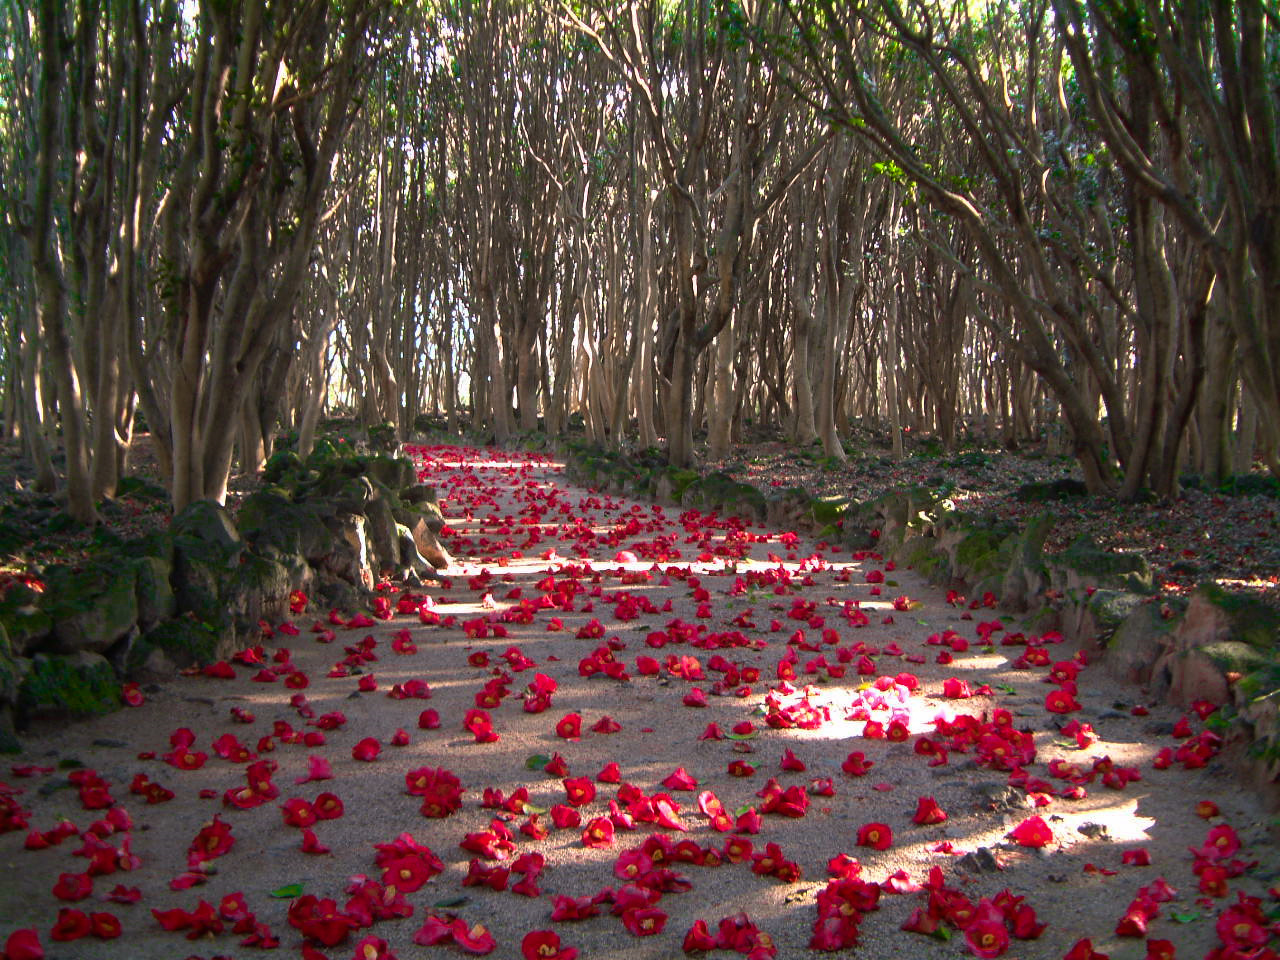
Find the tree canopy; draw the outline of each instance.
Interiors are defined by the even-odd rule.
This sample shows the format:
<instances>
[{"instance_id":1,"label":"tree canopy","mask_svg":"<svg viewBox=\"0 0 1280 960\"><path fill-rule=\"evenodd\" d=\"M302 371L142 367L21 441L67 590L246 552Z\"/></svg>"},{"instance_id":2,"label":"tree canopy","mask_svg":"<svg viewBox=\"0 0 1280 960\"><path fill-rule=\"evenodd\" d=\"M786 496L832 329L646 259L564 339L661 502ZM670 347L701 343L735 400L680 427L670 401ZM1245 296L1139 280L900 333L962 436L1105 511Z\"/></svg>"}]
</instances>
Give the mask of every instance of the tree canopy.
<instances>
[{"instance_id":1,"label":"tree canopy","mask_svg":"<svg viewBox=\"0 0 1280 960\"><path fill-rule=\"evenodd\" d=\"M949 449L971 435L1012 446L1041 435L1072 455L1093 492L1174 494L1184 471L1217 481L1259 462L1280 477L1280 139L1276 123L1280 20L1264 0L990 0L663 0L332 0L328 1L0 0L0 175L3 224L0 366L6 436L20 439L42 489L64 484L71 514L87 522L121 477L133 431L149 431L177 509L194 499L224 499L232 470L255 471L280 441L308 450L319 415L341 406L406 438L425 415L507 440L517 433L582 431L602 443L663 447L672 463L692 462L696 436L721 453L748 429L770 428L841 459L854 420L932 433Z\"/></svg>"}]
</instances>

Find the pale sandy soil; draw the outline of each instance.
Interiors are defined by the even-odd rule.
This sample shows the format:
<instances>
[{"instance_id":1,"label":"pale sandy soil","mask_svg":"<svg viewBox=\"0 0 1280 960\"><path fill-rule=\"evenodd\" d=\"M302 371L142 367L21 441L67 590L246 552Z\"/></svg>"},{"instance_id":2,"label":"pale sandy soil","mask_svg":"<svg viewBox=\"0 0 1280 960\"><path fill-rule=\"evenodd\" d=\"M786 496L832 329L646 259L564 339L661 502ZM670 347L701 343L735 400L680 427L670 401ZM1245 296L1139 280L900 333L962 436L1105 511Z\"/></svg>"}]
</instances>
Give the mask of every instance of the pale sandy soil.
<instances>
[{"instance_id":1,"label":"pale sandy soil","mask_svg":"<svg viewBox=\"0 0 1280 960\"><path fill-rule=\"evenodd\" d=\"M63 817L83 830L100 814L83 810L65 769L21 779L10 768L77 760L101 774L133 818L132 846L141 866L94 879L93 897L71 907L112 911L124 925L121 940L53 943L48 935L62 904L51 893L59 874L84 871L75 836L52 849L24 851L25 829L0 835L0 940L18 927L36 927L50 958L259 956L228 932L190 942L159 927L150 909L191 908L236 891L281 940L281 955L300 956L302 937L285 921L289 901L269 894L290 883L342 905L351 875L379 876L372 847L408 832L444 860L445 871L409 897L413 917L379 922L323 954L350 958L359 937L376 933L401 958L463 955L456 946L418 946L412 940L428 912L451 912L492 929L498 958L519 958L521 937L532 929L553 929L583 957L634 960L680 956L683 936L698 917L711 925L741 910L773 938L779 957L805 957L829 857L844 852L862 861L864 878L878 883L901 869L917 882L939 865L947 883L975 901L1009 888L1049 925L1038 940L1012 941L1005 957L1060 959L1081 936L1117 960L1145 957L1144 940L1115 936L1116 923L1139 888L1163 876L1180 894L1151 924L1151 936L1173 941L1179 958L1201 957L1216 944L1215 919L1240 891L1261 896L1280 879L1280 858L1267 836L1268 817L1218 759L1199 771L1151 768L1182 712L1153 705L1147 717L1129 714L1144 696L1086 668L1079 678L1081 711L1062 718L1045 712L1045 669L1012 670L1021 647L980 648L975 627L995 613L977 610L970 619L909 571L890 571L876 598L864 575L884 564L822 549L830 568L812 571L812 583L782 597L764 589L729 598L736 574L697 560L702 541L676 522L679 513L568 487L554 464L474 451L434 472L455 537L451 589L427 587L439 614L458 618L456 627L423 626L415 615L337 632L336 643L319 644L308 628L329 613L311 609L296 619L302 634L266 641L267 654L283 645L311 683L304 693L317 715L342 710L348 721L319 747L276 744L278 800L249 811L223 807L221 793L244 783L244 767L212 755L211 742L229 732L252 748L280 719L307 731L283 683L252 683L256 670L237 665L237 679L177 678L146 688L146 704L102 719L27 736L25 754L5 760L0 780L19 788L33 830L49 831ZM517 834L516 854L537 851L547 858L537 898L461 885L471 855L457 845L466 833L485 829L495 811L480 808L482 789L528 787L532 804L545 809L566 799L560 780L526 766L527 757L561 753L573 776L591 776L616 760L624 780L652 795L679 765L733 809L762 802L756 794L772 775L785 787L830 776L836 795L815 796L802 819L765 815L755 846L775 841L804 874L795 884L753 874L748 864L674 865L693 888L661 897L667 928L655 937L635 938L609 913L574 924L549 922L555 895L590 895L621 882L612 874L615 857L661 830L650 824L617 835L611 849L587 849L577 829L555 830L539 842ZM879 674L916 673L922 684L909 701L911 739L902 744L862 738L843 716L865 676L822 682L813 699L831 706L833 721L813 730L770 730L757 714L795 628L817 643L822 631L785 616L796 598L814 601L843 647L896 645L925 664L882 653L875 657ZM1027 770L1042 779L1055 756L1086 765L1105 755L1142 773L1122 791L1091 783L1086 797L1031 809L1023 791L1005 789L1008 774L976 765L973 753L953 753L946 766L929 767L911 748L941 708L988 717L997 706L1013 711L1016 726L1034 732L1038 756ZM632 517L642 529L591 549L602 596L579 596L575 613L541 609L530 624L507 623L508 638L468 639L460 623L487 616L541 593L535 584L567 561L539 559L547 549L574 558L574 519L584 515L603 538ZM962 934L943 941L898 929L925 896L886 894L862 923L859 945L840 954L870 959L968 957ZM714 654L762 672L747 697L710 695L717 673L695 684L708 693L705 709L682 704L693 685L679 678L638 676L635 658L695 654L705 667ZM1230 881L1230 896L1200 904L1188 846L1202 844L1210 825L1233 825L1256 868ZM679 576L623 585L615 553L662 536L682 555L662 567L694 567L710 597L710 618L699 619L692 589ZM515 645L538 666L512 675L511 694L492 714L498 742L477 744L461 723L500 654ZM741 628L754 645L717 651L645 645L646 635L677 618L720 632L749 608L756 628ZM453 770L465 788L461 810L446 819L425 819L405 789L405 772L425 766ZM216 813L231 826L235 845L212 863L208 883L175 893L168 884L184 870L190 840ZM299 830L284 825L279 805L292 796L313 799L324 790L342 797L346 815L313 828L331 854L301 853ZM792 568L816 549L804 538L788 549L773 531L747 527L769 541L752 544L736 575L776 568L771 551ZM376 638L375 692L358 692L357 677L327 678L329 669L367 634ZM630 681L578 677L578 661L610 638L618 638ZM210 759L202 769L184 772L139 752L167 753L172 730L187 726ZM671 791L690 830L673 837L720 849L725 840L696 809L696 793ZM1041 850L1018 848L1005 835L1033 812L1046 817L1055 841ZM620 622L605 599L619 589L673 609ZM519 695L538 671L556 680L560 688L544 713L523 712ZM972 643L944 666L925 638L950 627ZM175 800L150 806L128 790L139 772L175 791ZM1102 739L1084 751L1068 744L1056 727L1071 718L1092 724ZM883 853L855 844L861 824L887 822L895 842ZM993 687L994 695L947 701L941 687L950 676ZM940 826L913 825L918 796L933 796L950 817ZM975 861L930 850L943 839L962 852L990 849L1001 869L968 868ZM748 741L698 739L709 722L727 731L749 719L760 733ZM391 685L418 678L430 683L430 700L389 698ZM584 718L582 738L574 743L556 736L555 723L572 710ZM333 779L296 785L314 754L332 762ZM855 748L875 763L868 776L849 778L840 765ZM141 888L141 902L106 904L99 898L118 883ZM848 599L861 600L871 623L855 630L838 613ZM384 744L373 763L354 761L351 747L367 736ZM618 787L601 784L583 819L604 814ZM418 648L412 655L393 653L391 635L406 627ZM605 627L604 639L576 639L575 632L594 617ZM1216 800L1222 816L1206 823L1194 808L1203 798ZM1124 850L1148 849L1151 866L1122 865ZM588 731L606 713L623 727L610 736ZM808 766L803 773L778 768L787 747ZM728 776L734 759L758 765L754 778ZM439 711L440 729L417 728L424 707ZM910 611L887 609L902 594L920 603ZM469 654L489 652L490 670L468 665ZM233 706L255 714L252 725L234 721ZM409 732L409 746L388 745L399 727ZM468 582L484 569L494 574L487 585ZM551 616L563 619L563 631L548 632ZM1075 652L1054 645L1055 661Z\"/></svg>"}]
</instances>

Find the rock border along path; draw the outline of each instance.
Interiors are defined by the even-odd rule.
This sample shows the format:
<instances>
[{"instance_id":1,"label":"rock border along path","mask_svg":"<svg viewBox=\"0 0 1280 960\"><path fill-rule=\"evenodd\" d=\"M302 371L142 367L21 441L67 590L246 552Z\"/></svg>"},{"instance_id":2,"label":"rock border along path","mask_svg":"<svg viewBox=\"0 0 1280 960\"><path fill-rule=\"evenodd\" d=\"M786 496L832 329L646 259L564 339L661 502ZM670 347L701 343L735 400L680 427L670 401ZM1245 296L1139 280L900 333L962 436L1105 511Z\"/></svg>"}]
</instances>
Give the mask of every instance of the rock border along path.
<instances>
[{"instance_id":1,"label":"rock border along path","mask_svg":"<svg viewBox=\"0 0 1280 960\"><path fill-rule=\"evenodd\" d=\"M758 957L815 955L811 941L867 958L993 956L1047 958L1100 956L1154 956L1201 957L1228 940L1266 943L1279 866L1263 812L1216 758L1211 719L1144 704L1139 689L1118 685L1051 638L1032 638L869 554L851 556L791 533L594 493L564 484L559 465L539 455L435 447L416 451L450 524L448 584L384 593L389 620L310 608L233 664L145 688L143 705L88 723L26 735L23 753L2 769L0 943L15 930L34 928L49 957L245 957L277 939L284 955L373 958L461 955L469 949L517 959L531 931L558 934L528 939L528 956L626 959L680 957L683 943ZM552 918L595 909L599 914L574 923ZM737 829L716 830L717 813Z\"/></svg>"}]
</instances>

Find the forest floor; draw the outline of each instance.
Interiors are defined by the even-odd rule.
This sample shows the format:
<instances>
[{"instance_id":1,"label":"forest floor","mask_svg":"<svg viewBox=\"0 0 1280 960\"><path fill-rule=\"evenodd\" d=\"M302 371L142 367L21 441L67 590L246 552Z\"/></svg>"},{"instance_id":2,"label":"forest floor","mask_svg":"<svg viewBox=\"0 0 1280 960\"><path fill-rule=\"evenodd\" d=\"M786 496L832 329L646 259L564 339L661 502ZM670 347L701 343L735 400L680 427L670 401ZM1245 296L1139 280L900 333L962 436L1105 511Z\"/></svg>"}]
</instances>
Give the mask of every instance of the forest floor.
<instances>
[{"instance_id":1,"label":"forest floor","mask_svg":"<svg viewBox=\"0 0 1280 960\"><path fill-rule=\"evenodd\" d=\"M1034 446L1015 452L974 443L951 455L940 452L935 442L907 438L905 459L893 461L881 435L863 430L847 446L847 463L825 459L818 447L804 448L779 440L758 440L736 446L732 455L721 460L701 459L701 470L721 469L761 488L799 486L816 495L865 500L895 488L918 485L944 491L960 510L996 513L1015 520L1049 510L1057 518L1045 546L1048 552L1063 550L1084 535L1108 550L1142 553L1151 564L1158 589L1165 595L1185 595L1202 580L1213 579L1229 591L1250 593L1280 607L1280 486L1260 470L1223 491L1184 488L1176 500L1126 504L1104 496L1077 496L1045 502L1028 502L1018 497L1023 484L1079 478L1074 461L1068 456L1053 456ZM14 444L0 444L0 490L15 492L6 506L0 506L0 522L15 514L21 519L20 536L7 541L0 527L0 576L37 565L71 559L116 536L131 538L167 522L167 506L141 490L104 505L102 527L97 532L74 527L54 509L25 509L33 477ZM130 455L131 472L155 483L160 479L147 435L141 434ZM240 475L232 480L229 503L255 487L255 478Z\"/></svg>"},{"instance_id":2,"label":"forest floor","mask_svg":"<svg viewBox=\"0 0 1280 960\"><path fill-rule=\"evenodd\" d=\"M1111 552L1141 552L1152 566L1155 584L1164 595L1185 595L1201 581L1211 578L1230 591L1250 593L1280 607L1280 488L1266 473L1254 472L1248 480L1219 491L1184 487L1175 500L1123 503L1106 496L1081 495L1046 501L1024 500L1019 492L1022 485L1080 478L1075 462L1070 456L1052 456L1033 446L1017 452L975 445L951 455L938 452L936 443L907 441L905 459L895 461L875 436L865 436L847 447L848 463L823 458L820 447L804 448L778 441L739 446L724 460L703 459L703 470L719 469L762 488L799 486L813 494L863 501L888 491L918 485L941 491L961 510L1020 520L1048 510L1057 518L1046 542L1046 553L1060 552L1084 535Z\"/></svg>"},{"instance_id":3,"label":"forest floor","mask_svg":"<svg viewBox=\"0 0 1280 960\"><path fill-rule=\"evenodd\" d=\"M589 492L566 483L557 464L540 455L434 447L421 452L425 480L437 484L455 561L444 581L405 595L393 589L386 621L311 607L221 668L144 685L139 706L87 722L26 733L24 754L6 761L0 795L30 823L0 835L0 889L0 943L16 929L33 929L52 957L117 958L116 930L137 960L251 956L278 939L287 956L363 960L481 955L592 960L670 960L687 946L759 958L819 956L814 945L871 960L1203 958L1226 939L1242 948L1273 942L1280 868L1267 814L1217 757L1213 715L1149 703L1140 689L1117 684L1072 649L948 604L943 591L873 555L818 547L808 537Z\"/></svg>"}]
</instances>

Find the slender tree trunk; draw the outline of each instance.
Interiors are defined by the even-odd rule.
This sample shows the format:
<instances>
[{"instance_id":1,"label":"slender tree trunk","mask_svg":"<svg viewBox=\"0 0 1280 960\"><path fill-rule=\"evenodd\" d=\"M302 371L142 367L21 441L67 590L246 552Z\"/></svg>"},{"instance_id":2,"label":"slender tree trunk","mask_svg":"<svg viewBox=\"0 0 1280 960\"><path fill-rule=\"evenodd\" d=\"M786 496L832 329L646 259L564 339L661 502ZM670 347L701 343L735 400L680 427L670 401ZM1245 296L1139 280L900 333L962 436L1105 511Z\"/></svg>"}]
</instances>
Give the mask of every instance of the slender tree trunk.
<instances>
[{"instance_id":1,"label":"slender tree trunk","mask_svg":"<svg viewBox=\"0 0 1280 960\"><path fill-rule=\"evenodd\" d=\"M62 40L62 5L54 0L39 0L39 16L43 73L40 92L35 200L32 222L32 262L38 294L37 311L57 389L67 473L68 514L81 523L95 523L97 518L91 487L84 406L67 324L67 293L63 271L55 245L55 226L53 204L56 177L61 160L61 109L65 88L65 50Z\"/></svg>"}]
</instances>

